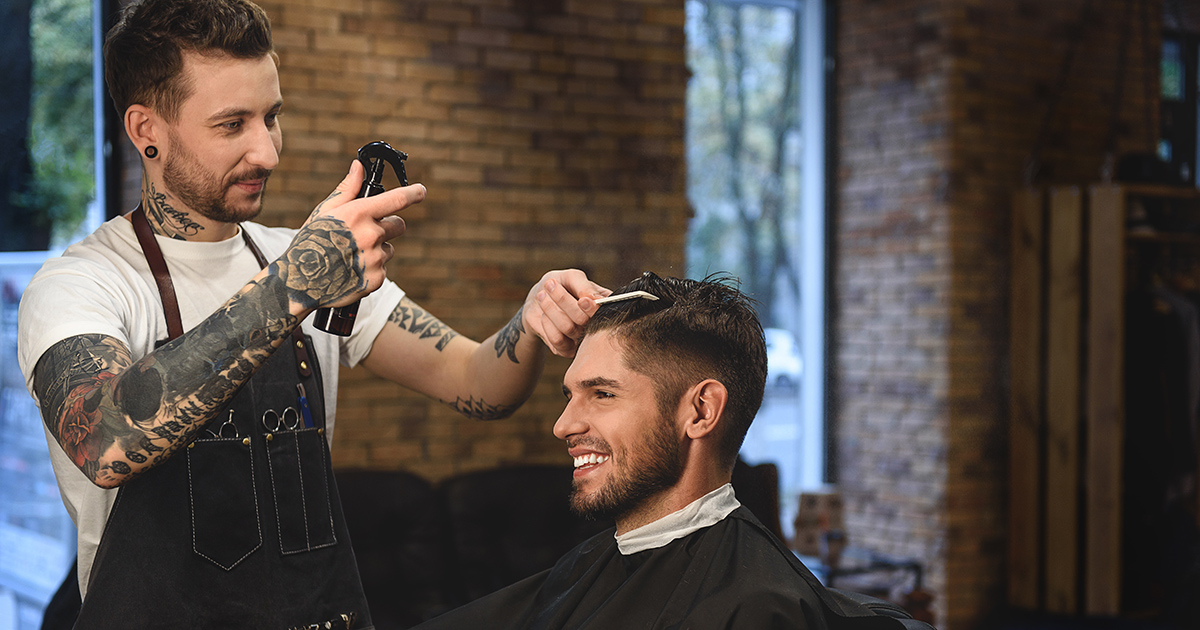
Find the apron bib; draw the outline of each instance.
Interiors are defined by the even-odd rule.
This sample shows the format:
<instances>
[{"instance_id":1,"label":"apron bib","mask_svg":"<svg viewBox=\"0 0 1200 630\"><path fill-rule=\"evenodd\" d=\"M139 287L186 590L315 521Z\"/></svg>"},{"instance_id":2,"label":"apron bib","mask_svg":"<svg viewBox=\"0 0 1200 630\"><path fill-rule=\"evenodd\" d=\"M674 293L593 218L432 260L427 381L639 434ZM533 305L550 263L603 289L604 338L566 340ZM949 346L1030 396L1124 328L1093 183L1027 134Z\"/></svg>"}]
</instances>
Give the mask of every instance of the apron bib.
<instances>
[{"instance_id":1,"label":"apron bib","mask_svg":"<svg viewBox=\"0 0 1200 630\"><path fill-rule=\"evenodd\" d=\"M324 392L315 353L309 355L310 339L297 327L294 335L282 345L191 442L167 461L120 487L93 564L89 590L74 628L139 628L370 629L372 625L342 513L325 436ZM178 312L166 268L140 206L131 217L162 294L171 340L182 333ZM242 234L263 267L266 262L243 228Z\"/></svg>"}]
</instances>

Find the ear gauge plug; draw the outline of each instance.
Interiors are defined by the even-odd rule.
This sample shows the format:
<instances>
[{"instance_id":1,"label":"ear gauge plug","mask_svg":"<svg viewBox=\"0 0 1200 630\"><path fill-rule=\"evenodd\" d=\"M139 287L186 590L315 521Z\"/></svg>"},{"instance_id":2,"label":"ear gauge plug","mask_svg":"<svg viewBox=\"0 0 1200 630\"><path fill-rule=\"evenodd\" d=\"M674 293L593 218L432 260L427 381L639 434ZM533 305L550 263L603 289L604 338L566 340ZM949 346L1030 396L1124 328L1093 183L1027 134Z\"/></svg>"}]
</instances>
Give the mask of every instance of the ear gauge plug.
<instances>
[{"instance_id":1,"label":"ear gauge plug","mask_svg":"<svg viewBox=\"0 0 1200 630\"><path fill-rule=\"evenodd\" d=\"M153 159L157 157L158 153L157 148L153 145L148 145L144 150L145 157L149 159Z\"/></svg>"}]
</instances>

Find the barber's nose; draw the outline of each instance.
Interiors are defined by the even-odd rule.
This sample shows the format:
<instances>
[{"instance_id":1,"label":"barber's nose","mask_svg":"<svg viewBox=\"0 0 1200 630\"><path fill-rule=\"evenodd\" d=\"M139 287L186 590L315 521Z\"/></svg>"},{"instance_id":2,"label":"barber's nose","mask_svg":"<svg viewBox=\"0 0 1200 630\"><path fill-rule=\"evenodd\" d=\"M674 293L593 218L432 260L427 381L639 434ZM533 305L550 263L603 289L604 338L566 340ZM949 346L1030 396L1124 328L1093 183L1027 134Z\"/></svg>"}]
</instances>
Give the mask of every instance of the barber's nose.
<instances>
[{"instance_id":1,"label":"barber's nose","mask_svg":"<svg viewBox=\"0 0 1200 630\"><path fill-rule=\"evenodd\" d=\"M278 126L272 129L263 125L257 129L252 140L252 144L246 156L247 162L256 167L272 170L278 165L282 140Z\"/></svg>"}]
</instances>

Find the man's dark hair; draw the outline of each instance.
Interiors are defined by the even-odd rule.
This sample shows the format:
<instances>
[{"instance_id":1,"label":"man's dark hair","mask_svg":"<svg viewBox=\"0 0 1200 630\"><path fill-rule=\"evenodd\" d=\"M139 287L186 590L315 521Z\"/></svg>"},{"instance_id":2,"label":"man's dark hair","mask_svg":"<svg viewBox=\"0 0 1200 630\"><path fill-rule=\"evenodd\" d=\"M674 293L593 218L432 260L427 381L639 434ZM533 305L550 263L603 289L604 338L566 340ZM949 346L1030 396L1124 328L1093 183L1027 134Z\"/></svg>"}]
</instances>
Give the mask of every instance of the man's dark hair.
<instances>
[{"instance_id":1,"label":"man's dark hair","mask_svg":"<svg viewBox=\"0 0 1200 630\"><path fill-rule=\"evenodd\" d=\"M141 104L153 109L169 121L175 121L182 104L191 93L192 87L183 79L183 51L207 56L224 55L239 59L256 59L273 52L269 19L259 6L246 0L144 0L131 3L122 9L119 22L108 32L104 47L105 79L118 114L123 116L130 105Z\"/></svg>"},{"instance_id":2,"label":"man's dark hair","mask_svg":"<svg viewBox=\"0 0 1200 630\"><path fill-rule=\"evenodd\" d=\"M732 285L728 277L712 276L703 280L665 278L648 271L628 285L615 290L614 294L642 290L657 296L658 300L634 299L602 305L586 326L584 335L607 330L623 348L623 362L628 368L654 379L657 403L662 414L673 414L685 390L705 379L712 378L722 383L728 391L720 437L720 455L722 463L732 468L746 433L762 402L767 374L767 361L764 333L750 299Z\"/></svg>"}]
</instances>

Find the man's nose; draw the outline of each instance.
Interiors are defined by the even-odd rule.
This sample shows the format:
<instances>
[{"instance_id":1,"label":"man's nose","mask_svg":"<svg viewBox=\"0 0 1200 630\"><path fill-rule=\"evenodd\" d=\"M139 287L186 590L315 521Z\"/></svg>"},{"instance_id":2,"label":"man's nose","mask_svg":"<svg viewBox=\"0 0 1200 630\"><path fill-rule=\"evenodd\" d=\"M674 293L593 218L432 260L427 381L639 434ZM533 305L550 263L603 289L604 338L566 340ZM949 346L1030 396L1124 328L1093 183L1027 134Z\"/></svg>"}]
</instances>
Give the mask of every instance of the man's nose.
<instances>
[{"instance_id":1,"label":"man's nose","mask_svg":"<svg viewBox=\"0 0 1200 630\"><path fill-rule=\"evenodd\" d=\"M553 433L558 439L565 440L570 436L585 433L587 430L587 423L582 419L580 414L573 408L569 401L566 407L554 425L553 429Z\"/></svg>"},{"instance_id":2,"label":"man's nose","mask_svg":"<svg viewBox=\"0 0 1200 630\"><path fill-rule=\"evenodd\" d=\"M272 170L278 165L281 146L281 134L277 126L273 129L260 124L250 138L251 145L246 155L247 162L254 167Z\"/></svg>"}]
</instances>

